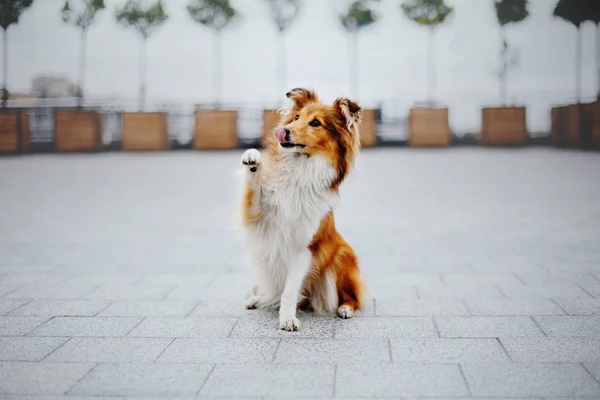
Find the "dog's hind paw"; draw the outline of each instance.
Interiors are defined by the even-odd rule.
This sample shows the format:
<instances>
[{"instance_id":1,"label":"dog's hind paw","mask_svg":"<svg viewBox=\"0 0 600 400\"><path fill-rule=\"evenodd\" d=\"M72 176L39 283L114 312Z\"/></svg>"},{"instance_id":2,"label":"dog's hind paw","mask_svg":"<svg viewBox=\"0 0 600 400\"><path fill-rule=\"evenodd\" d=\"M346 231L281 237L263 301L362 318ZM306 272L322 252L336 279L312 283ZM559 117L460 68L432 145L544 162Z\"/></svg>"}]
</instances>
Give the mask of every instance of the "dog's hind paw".
<instances>
[{"instance_id":1,"label":"dog's hind paw","mask_svg":"<svg viewBox=\"0 0 600 400\"><path fill-rule=\"evenodd\" d=\"M261 297L254 295L244 302L244 308L247 309L255 309L257 306L260 300L260 298Z\"/></svg>"}]
</instances>

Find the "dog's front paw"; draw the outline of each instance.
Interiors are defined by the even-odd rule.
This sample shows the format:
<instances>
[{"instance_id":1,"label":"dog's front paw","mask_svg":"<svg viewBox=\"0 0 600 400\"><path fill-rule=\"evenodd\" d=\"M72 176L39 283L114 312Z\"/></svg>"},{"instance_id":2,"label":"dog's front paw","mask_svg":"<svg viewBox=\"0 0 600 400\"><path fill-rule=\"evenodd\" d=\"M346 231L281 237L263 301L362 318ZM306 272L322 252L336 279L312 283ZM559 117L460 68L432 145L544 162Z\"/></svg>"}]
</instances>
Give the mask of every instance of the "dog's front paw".
<instances>
[{"instance_id":1,"label":"dog's front paw","mask_svg":"<svg viewBox=\"0 0 600 400\"><path fill-rule=\"evenodd\" d=\"M347 319L353 317L354 313L354 312L353 308L348 305L343 305L338 308L337 312L339 317L345 319Z\"/></svg>"},{"instance_id":2,"label":"dog's front paw","mask_svg":"<svg viewBox=\"0 0 600 400\"><path fill-rule=\"evenodd\" d=\"M256 309L258 304L260 300L260 297L255 295L251 297L244 302L244 308L247 309Z\"/></svg>"},{"instance_id":3,"label":"dog's front paw","mask_svg":"<svg viewBox=\"0 0 600 400\"><path fill-rule=\"evenodd\" d=\"M256 172L261 163L261 154L258 150L254 149L248 149L243 153L242 160L242 164L249 167L250 172Z\"/></svg>"},{"instance_id":4,"label":"dog's front paw","mask_svg":"<svg viewBox=\"0 0 600 400\"><path fill-rule=\"evenodd\" d=\"M298 319L297 318L293 318L288 320L284 319L280 319L279 325L279 329L289 331L297 331L299 328L300 323Z\"/></svg>"}]
</instances>

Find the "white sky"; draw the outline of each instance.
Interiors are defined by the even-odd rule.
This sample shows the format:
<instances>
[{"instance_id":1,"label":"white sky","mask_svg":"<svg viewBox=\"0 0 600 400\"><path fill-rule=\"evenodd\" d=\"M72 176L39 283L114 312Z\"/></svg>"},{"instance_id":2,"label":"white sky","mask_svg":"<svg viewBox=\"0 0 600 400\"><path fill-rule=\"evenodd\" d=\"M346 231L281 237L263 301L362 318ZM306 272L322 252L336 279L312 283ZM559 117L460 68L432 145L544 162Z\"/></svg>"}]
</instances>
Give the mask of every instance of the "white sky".
<instances>
[{"instance_id":1,"label":"white sky","mask_svg":"<svg viewBox=\"0 0 600 400\"><path fill-rule=\"evenodd\" d=\"M437 32L438 85L437 97L451 108L451 121L456 130L479 130L481 105L494 105L498 100L498 86L494 71L498 67L499 38L492 0L446 0L455 7L454 17ZM520 66L509 75L509 100L528 105L529 128L533 130L548 129L550 105L573 101L575 93L575 28L566 22L551 17L556 0L530 0L530 18L520 24L509 27L509 42L521 51ZM382 0L377 8L381 18L379 22L361 32L358 46L360 54L360 101L366 108L381 100L387 108L404 115L412 104L426 99L426 47L427 30L406 19L399 9L400 0ZM148 49L148 98L180 102L204 102L212 100L212 32L194 23L184 9L189 0L164 0L170 20L150 38ZM349 93L348 40L338 21L335 11L345 0L303 0L303 8L287 34L287 87L303 86L315 88L327 100ZM223 40L223 100L236 103L269 104L285 95L277 92L276 69L277 63L276 32L263 0L232 0L241 15L240 20L225 32ZM38 75L64 76L76 82L79 40L76 28L63 23L59 15L63 0L35 0L33 6L23 14L19 25L9 28L9 87L12 91L29 92L32 78ZM134 31L118 26L114 19L115 6L123 4L125 0L105 0L108 5L88 34L88 65L85 93L90 97L111 97L134 99L138 89L138 36ZM595 26L588 22L583 29L583 96L589 98L595 95L597 76L595 64Z\"/></svg>"}]
</instances>

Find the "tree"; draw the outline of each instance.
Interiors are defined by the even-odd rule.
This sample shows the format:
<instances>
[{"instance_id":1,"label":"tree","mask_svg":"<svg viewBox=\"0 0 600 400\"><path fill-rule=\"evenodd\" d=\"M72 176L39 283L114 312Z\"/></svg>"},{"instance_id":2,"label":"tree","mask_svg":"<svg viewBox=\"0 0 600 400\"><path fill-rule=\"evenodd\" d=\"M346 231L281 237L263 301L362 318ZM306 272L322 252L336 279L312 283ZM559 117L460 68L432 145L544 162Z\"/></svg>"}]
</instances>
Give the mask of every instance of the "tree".
<instances>
[{"instance_id":1,"label":"tree","mask_svg":"<svg viewBox=\"0 0 600 400\"><path fill-rule=\"evenodd\" d=\"M0 0L0 26L3 31L3 78L2 101L2 106L6 108L8 97L7 83L8 71L8 31L9 25L18 24L21 14L32 5L33 0Z\"/></svg>"},{"instance_id":2,"label":"tree","mask_svg":"<svg viewBox=\"0 0 600 400\"><path fill-rule=\"evenodd\" d=\"M529 15L528 8L528 0L494 0L497 20L500 26L500 37L501 41L500 60L500 69L498 74L499 80L500 97L502 105L506 105L507 100L506 95L507 91L506 89L507 75L509 67L515 65L516 59L516 54L511 54L506 36L506 25L520 22L526 19Z\"/></svg>"},{"instance_id":3,"label":"tree","mask_svg":"<svg viewBox=\"0 0 600 400\"><path fill-rule=\"evenodd\" d=\"M358 66L358 34L360 30L376 22L378 17L373 10L369 7L369 3L380 0L353 0L348 9L344 14L340 15L340 22L342 26L350 35L350 73L350 79L351 95L358 98L358 83L359 79Z\"/></svg>"},{"instance_id":4,"label":"tree","mask_svg":"<svg viewBox=\"0 0 600 400\"><path fill-rule=\"evenodd\" d=\"M189 14L194 21L214 31L214 36L213 49L214 53L213 66L213 86L215 106L219 107L221 102L222 80L222 32L236 17L238 13L232 6L229 0L192 0L192 3L188 5L187 9Z\"/></svg>"},{"instance_id":5,"label":"tree","mask_svg":"<svg viewBox=\"0 0 600 400\"><path fill-rule=\"evenodd\" d=\"M85 75L87 51L87 30L93 23L98 12L105 8L104 0L79 0L79 7L73 8L68 0L64 4L61 14L64 22L75 26L81 29L79 70L78 87L78 105L82 106L83 90L85 82Z\"/></svg>"},{"instance_id":6,"label":"tree","mask_svg":"<svg viewBox=\"0 0 600 400\"><path fill-rule=\"evenodd\" d=\"M285 93L286 89L286 78L285 80L286 69L285 32L297 15L300 8L300 0L265 0L267 3L270 9L272 17L278 29L278 44L277 42L278 55L276 59L276 63L278 66L278 93Z\"/></svg>"},{"instance_id":7,"label":"tree","mask_svg":"<svg viewBox=\"0 0 600 400\"><path fill-rule=\"evenodd\" d=\"M428 73L428 99L429 103L433 103L433 94L435 90L436 78L435 41L435 28L439 25L443 24L453 12L453 7L446 5L444 0L410 0L400 6L406 17L418 24L429 28L428 46L429 50Z\"/></svg>"},{"instance_id":8,"label":"tree","mask_svg":"<svg viewBox=\"0 0 600 400\"><path fill-rule=\"evenodd\" d=\"M141 36L140 49L140 63L139 67L140 71L140 81L139 96L140 108L144 108L146 93L146 60L147 40L155 30L166 22L168 17L163 7L162 0L158 0L154 3L145 7L141 5L139 0L128 0L126 4L121 8L117 8L115 15L117 22L126 27L131 27L138 31Z\"/></svg>"},{"instance_id":9,"label":"tree","mask_svg":"<svg viewBox=\"0 0 600 400\"><path fill-rule=\"evenodd\" d=\"M581 103L581 84L582 52L582 34L581 25L590 17L586 10L587 6L586 0L559 0L553 12L553 16L560 18L573 24L576 28L578 32L576 44L576 68L575 81L577 102Z\"/></svg>"}]
</instances>

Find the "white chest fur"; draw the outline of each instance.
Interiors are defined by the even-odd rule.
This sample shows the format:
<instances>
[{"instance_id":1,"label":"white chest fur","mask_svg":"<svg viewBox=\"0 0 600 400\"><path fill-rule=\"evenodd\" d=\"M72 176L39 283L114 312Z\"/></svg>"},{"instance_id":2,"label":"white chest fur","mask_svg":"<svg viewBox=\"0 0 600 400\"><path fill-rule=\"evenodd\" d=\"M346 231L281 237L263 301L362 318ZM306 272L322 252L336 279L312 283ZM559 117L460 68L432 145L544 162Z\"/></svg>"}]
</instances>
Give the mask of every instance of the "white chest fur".
<instances>
[{"instance_id":1,"label":"white chest fur","mask_svg":"<svg viewBox=\"0 0 600 400\"><path fill-rule=\"evenodd\" d=\"M334 168L323 157L313 156L308 158L291 154L284 157L279 166L280 170L270 176L266 176L262 183L261 210L261 219L249 227L246 233L246 242L255 260L265 267L282 267L281 263L286 263L294 252L305 250L316 232L323 217L336 205L338 198L337 194L330 189L330 185L336 175Z\"/></svg>"}]
</instances>

